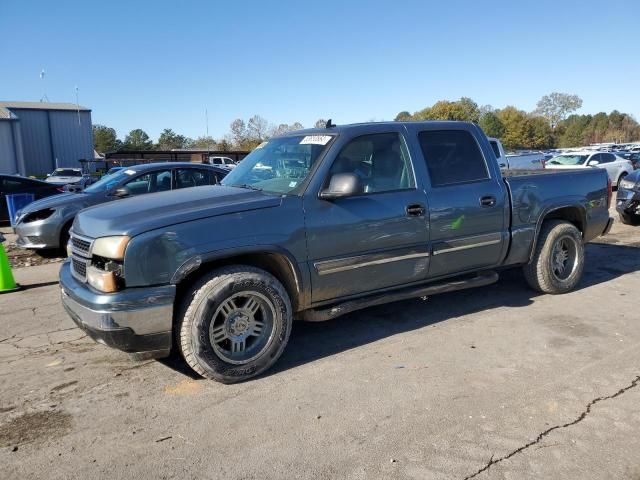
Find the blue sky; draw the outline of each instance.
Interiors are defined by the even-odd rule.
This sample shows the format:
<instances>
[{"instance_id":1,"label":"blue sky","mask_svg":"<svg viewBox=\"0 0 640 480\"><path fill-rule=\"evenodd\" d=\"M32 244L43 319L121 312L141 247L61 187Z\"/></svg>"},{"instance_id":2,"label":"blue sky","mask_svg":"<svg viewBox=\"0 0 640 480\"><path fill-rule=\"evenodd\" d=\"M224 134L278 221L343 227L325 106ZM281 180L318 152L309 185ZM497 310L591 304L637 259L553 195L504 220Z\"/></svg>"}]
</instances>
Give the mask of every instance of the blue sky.
<instances>
[{"instance_id":1,"label":"blue sky","mask_svg":"<svg viewBox=\"0 0 640 480\"><path fill-rule=\"evenodd\" d=\"M473 98L477 103L502 107L511 104L530 111L542 95L555 91L579 94L584 100L582 112L621 110L640 118L640 1L460 1L327 1L322 2L266 1L64 1L0 0L0 60L0 100L39 100L45 90L50 101L75 102L74 86L78 85L80 103L92 109L93 122L114 127L122 138L131 129L142 128L155 139L164 127L195 138L205 133L205 107L209 114L209 133L216 137L224 135L233 119L259 114L274 124L300 122L310 127L317 118L331 117L336 123L392 119L400 110L418 111L440 99ZM44 83L38 76L43 67L46 72Z\"/></svg>"}]
</instances>

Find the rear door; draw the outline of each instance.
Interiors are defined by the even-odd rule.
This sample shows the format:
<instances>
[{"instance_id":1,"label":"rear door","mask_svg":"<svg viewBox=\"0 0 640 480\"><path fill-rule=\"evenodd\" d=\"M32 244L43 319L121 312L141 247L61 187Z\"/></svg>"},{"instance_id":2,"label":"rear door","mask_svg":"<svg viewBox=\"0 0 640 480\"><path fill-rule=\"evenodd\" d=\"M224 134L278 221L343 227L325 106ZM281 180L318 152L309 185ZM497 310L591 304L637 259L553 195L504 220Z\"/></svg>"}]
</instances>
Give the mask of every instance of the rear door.
<instances>
[{"instance_id":1,"label":"rear door","mask_svg":"<svg viewBox=\"0 0 640 480\"><path fill-rule=\"evenodd\" d=\"M455 127L441 127L446 124L425 127L418 124L415 128L418 143L427 167L429 187L427 193L432 255L429 271L430 278L464 272L498 265L504 256L507 247L509 205L506 191L500 171L495 162L489 162L492 158L488 144L481 146L476 137L477 132L472 125L459 125Z\"/></svg>"}]
</instances>

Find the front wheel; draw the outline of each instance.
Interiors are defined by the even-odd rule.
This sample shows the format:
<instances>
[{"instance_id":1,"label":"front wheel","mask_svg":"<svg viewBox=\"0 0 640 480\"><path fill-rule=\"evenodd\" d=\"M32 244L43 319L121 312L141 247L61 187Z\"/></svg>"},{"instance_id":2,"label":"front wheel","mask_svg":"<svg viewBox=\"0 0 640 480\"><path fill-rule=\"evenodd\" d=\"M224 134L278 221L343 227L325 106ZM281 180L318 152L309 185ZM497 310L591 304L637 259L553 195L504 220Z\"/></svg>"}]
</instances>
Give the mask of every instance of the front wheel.
<instances>
[{"instance_id":1,"label":"front wheel","mask_svg":"<svg viewBox=\"0 0 640 480\"><path fill-rule=\"evenodd\" d=\"M533 289L543 293L554 294L560 294L569 292L576 286L582 275L584 267L584 247L581 232L572 224L564 221L554 220L543 222L532 261L523 267L526 280Z\"/></svg>"},{"instance_id":2,"label":"front wheel","mask_svg":"<svg viewBox=\"0 0 640 480\"><path fill-rule=\"evenodd\" d=\"M262 373L275 363L282 353L288 341L292 326L292 311L290 299L282 284L268 272L250 266L232 266L218 269L202 277L185 295L179 318L178 342L181 353L191 368L201 376L224 383L233 383L245 380Z\"/></svg>"}]
</instances>

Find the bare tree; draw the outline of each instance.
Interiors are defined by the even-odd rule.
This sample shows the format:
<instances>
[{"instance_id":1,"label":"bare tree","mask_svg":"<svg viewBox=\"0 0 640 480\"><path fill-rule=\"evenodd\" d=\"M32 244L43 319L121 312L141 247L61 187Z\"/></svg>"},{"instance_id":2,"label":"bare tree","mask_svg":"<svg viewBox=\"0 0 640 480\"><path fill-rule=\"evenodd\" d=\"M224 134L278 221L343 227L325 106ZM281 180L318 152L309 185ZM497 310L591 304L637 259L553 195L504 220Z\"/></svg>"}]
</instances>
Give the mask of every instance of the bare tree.
<instances>
[{"instance_id":1,"label":"bare tree","mask_svg":"<svg viewBox=\"0 0 640 480\"><path fill-rule=\"evenodd\" d=\"M315 122L314 127L317 128L325 128L327 123L326 120L322 119L319 119Z\"/></svg>"},{"instance_id":2,"label":"bare tree","mask_svg":"<svg viewBox=\"0 0 640 480\"><path fill-rule=\"evenodd\" d=\"M555 129L559 122L565 119L571 113L582 107L582 99L576 95L554 92L544 96L537 102L537 107L534 113L545 117L552 129Z\"/></svg>"},{"instance_id":3,"label":"bare tree","mask_svg":"<svg viewBox=\"0 0 640 480\"><path fill-rule=\"evenodd\" d=\"M253 140L262 141L266 139L268 134L269 126L268 121L259 115L255 115L249 119L246 130L248 135L246 136Z\"/></svg>"}]
</instances>

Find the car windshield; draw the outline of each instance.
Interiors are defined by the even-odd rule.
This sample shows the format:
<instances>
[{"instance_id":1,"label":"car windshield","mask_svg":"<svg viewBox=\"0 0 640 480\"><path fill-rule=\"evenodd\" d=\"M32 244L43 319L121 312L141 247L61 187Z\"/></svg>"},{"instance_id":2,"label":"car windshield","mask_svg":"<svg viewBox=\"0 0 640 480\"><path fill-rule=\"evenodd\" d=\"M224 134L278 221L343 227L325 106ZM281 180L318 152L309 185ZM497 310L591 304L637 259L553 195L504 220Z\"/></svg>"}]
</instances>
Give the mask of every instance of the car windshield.
<instances>
[{"instance_id":1,"label":"car windshield","mask_svg":"<svg viewBox=\"0 0 640 480\"><path fill-rule=\"evenodd\" d=\"M304 182L312 168L334 137L330 135L298 135L275 138L260 145L237 165L225 178L221 183L227 186L236 186L283 194L297 193L296 189Z\"/></svg>"},{"instance_id":2,"label":"car windshield","mask_svg":"<svg viewBox=\"0 0 640 480\"><path fill-rule=\"evenodd\" d=\"M587 159L590 155L578 155L564 154L566 155L561 155L553 157L552 159L547 162L547 164L558 165L579 165L584 164Z\"/></svg>"},{"instance_id":3,"label":"car windshield","mask_svg":"<svg viewBox=\"0 0 640 480\"><path fill-rule=\"evenodd\" d=\"M69 169L59 168L61 169L57 169L53 172L52 176L82 176L82 174L80 170Z\"/></svg>"},{"instance_id":4,"label":"car windshield","mask_svg":"<svg viewBox=\"0 0 640 480\"><path fill-rule=\"evenodd\" d=\"M121 182L125 179L136 173L134 170L120 170L112 174L106 175L98 181L90 186L84 189L84 192L89 193L96 193L108 191Z\"/></svg>"}]
</instances>

